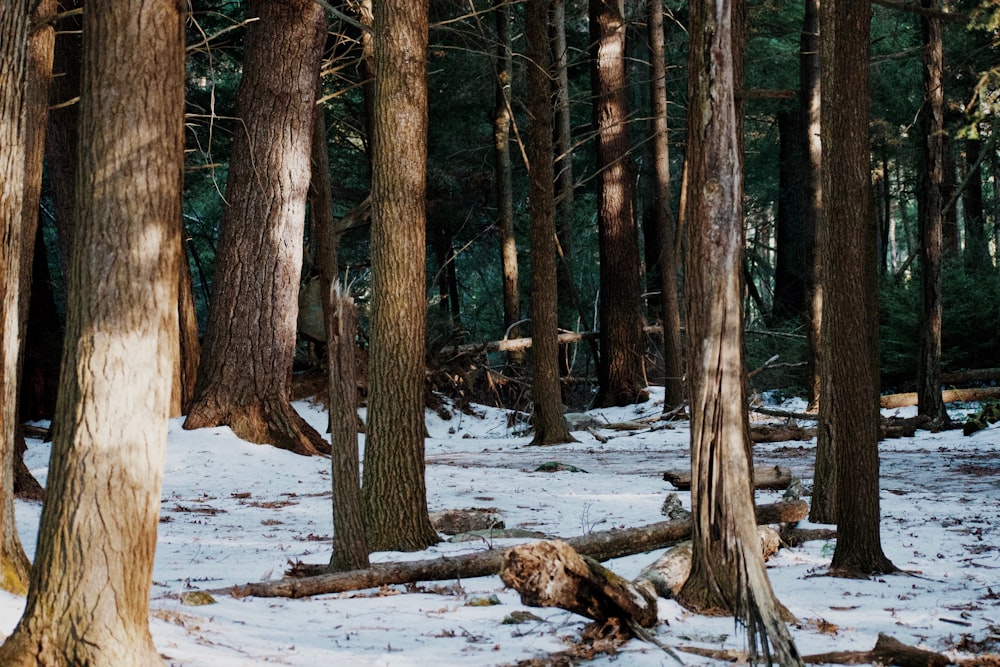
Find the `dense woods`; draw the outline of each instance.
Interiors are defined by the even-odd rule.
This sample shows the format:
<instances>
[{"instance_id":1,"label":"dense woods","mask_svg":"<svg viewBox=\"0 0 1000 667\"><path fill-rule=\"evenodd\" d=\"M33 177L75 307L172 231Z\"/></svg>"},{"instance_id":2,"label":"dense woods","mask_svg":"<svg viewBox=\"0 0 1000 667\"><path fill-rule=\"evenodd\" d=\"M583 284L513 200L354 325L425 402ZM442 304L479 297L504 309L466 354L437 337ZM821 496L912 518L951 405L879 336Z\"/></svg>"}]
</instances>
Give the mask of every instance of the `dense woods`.
<instances>
[{"instance_id":1,"label":"dense woods","mask_svg":"<svg viewBox=\"0 0 1000 667\"><path fill-rule=\"evenodd\" d=\"M422 550L438 539L426 513L423 409L440 406L440 396L512 407L542 446L570 441L564 412L647 401L649 383L667 387L664 410L691 415L695 506L693 575L682 597L695 609L722 609L743 619L762 661L798 662L758 556L749 488L753 462L744 407L755 392L807 396L820 421L813 520L840 524L834 570L855 576L894 570L878 544L878 393L917 391L920 414L947 427L942 394L950 372L1000 368L1000 8L988 0L777 2L770 0L505 0L193 1L183 13L171 2L103 4L41 1L0 6L0 345L0 570L2 588L24 594L29 577L12 512L19 419L52 418L55 447L38 553L23 623L3 649L4 664L50 664L38 647L58 641L72 664L128 655L121 664L144 664L150 649L145 625L166 417L186 413L185 429L228 424L239 437L309 455L329 455L330 444L294 412L291 400L307 393L327 401L345 533L330 570L361 566L370 550ZM88 586L71 604L51 574L56 567L77 567ZM363 484L358 478L354 407L367 406ZM91 622L94 636L54 624L62 613ZM88 543L113 541L106 564L87 561ZM98 593L121 584L118 618ZM962 386L988 387L1000 373L984 372Z\"/></svg>"}]
</instances>

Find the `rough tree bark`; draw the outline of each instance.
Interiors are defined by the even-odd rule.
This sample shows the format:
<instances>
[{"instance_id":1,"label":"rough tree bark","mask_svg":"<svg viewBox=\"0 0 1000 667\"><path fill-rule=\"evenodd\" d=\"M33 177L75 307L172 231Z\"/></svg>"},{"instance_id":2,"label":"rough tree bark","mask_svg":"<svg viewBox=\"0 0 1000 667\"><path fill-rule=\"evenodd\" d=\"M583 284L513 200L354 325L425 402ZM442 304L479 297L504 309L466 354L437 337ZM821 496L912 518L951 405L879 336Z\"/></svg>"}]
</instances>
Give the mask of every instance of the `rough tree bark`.
<instances>
[{"instance_id":1,"label":"rough tree bark","mask_svg":"<svg viewBox=\"0 0 1000 667\"><path fill-rule=\"evenodd\" d=\"M943 35L941 19L922 15L924 104L921 111L922 149L921 189L918 198L920 238L920 267L921 303L919 320L918 365L917 372L918 414L936 421L948 422L948 415L941 397L942 311L942 247L944 164L944 147ZM922 7L937 9L937 0L922 0Z\"/></svg>"},{"instance_id":2,"label":"rough tree bark","mask_svg":"<svg viewBox=\"0 0 1000 667\"><path fill-rule=\"evenodd\" d=\"M838 538L832 564L833 571L857 574L894 571L894 565L883 555L879 532L879 464L877 447L879 434L879 364L877 278L877 231L871 190L868 121L868 62L871 7L865 0L832 0L821 4L823 79L822 138L823 152L823 253L839 261L824 264L823 367L828 373L820 406L819 428L827 430L835 467Z\"/></svg>"},{"instance_id":3,"label":"rough tree bark","mask_svg":"<svg viewBox=\"0 0 1000 667\"><path fill-rule=\"evenodd\" d=\"M310 178L310 152L319 66L326 34L324 9L308 0L285 0L277 2L252 1L247 11L260 20L248 24L242 78L237 95L237 123L220 234L213 299L204 339L195 397L184 426L191 429L229 424L236 435L251 442L268 443L301 454L329 453L328 443L292 409L289 398L296 329L296 307L301 269L306 200Z\"/></svg>"},{"instance_id":4,"label":"rough tree bark","mask_svg":"<svg viewBox=\"0 0 1000 667\"><path fill-rule=\"evenodd\" d=\"M374 4L374 113L372 207L372 300L367 443L365 448L363 493L366 527L369 549L419 551L439 541L427 514L424 451L424 395L426 316L425 288L427 117L427 82L428 0L388 0Z\"/></svg>"},{"instance_id":5,"label":"rough tree bark","mask_svg":"<svg viewBox=\"0 0 1000 667\"><path fill-rule=\"evenodd\" d=\"M0 10L0 136L0 199L0 265L4 274L0 286L0 416L0 588L18 594L26 593L30 565L18 537L14 513L14 462L16 455L18 365L20 349L20 286L22 265L28 130L26 87L28 64L27 52L31 9L30 1L3 3Z\"/></svg>"},{"instance_id":6,"label":"rough tree bark","mask_svg":"<svg viewBox=\"0 0 1000 667\"><path fill-rule=\"evenodd\" d=\"M822 187L821 100L819 0L805 0L803 24L800 36L800 112L802 116L801 130L804 134L805 154L803 180L804 200L803 223L810 238L810 278L808 286L809 302L806 317L808 347L807 352L807 399L810 410L817 410L822 392L819 363L820 357L822 314L822 248L820 242L822 219Z\"/></svg>"},{"instance_id":7,"label":"rough tree bark","mask_svg":"<svg viewBox=\"0 0 1000 667\"><path fill-rule=\"evenodd\" d=\"M625 59L625 39L626 33L624 0L590 0L589 7L591 44L591 82L593 93L593 117L597 134L596 149L597 167L600 173L598 192L598 226L600 261L600 320L601 346L598 370L599 390L593 402L596 407L631 404L648 400L648 392L645 387L643 325L640 306L638 233L634 211L635 189L634 168L629 154L628 113Z\"/></svg>"},{"instance_id":8,"label":"rough tree bark","mask_svg":"<svg viewBox=\"0 0 1000 667\"><path fill-rule=\"evenodd\" d=\"M754 521L742 348L743 325L741 271L743 237L741 191L742 176L737 135L733 63L732 8L727 0L700 0L691 5L689 64L688 151L689 165L687 243L685 291L688 328L688 358L691 422L693 533L692 572L679 597L680 603L700 612L733 614L746 628L751 658L788 665L802 664L766 575Z\"/></svg>"},{"instance_id":9,"label":"rough tree bark","mask_svg":"<svg viewBox=\"0 0 1000 667\"><path fill-rule=\"evenodd\" d=\"M8 666L107 665L163 665L148 629L148 609L166 441L172 370L178 354L177 294L183 161L184 19L177 2L90 3L83 21L85 35L80 126L82 136L76 217L80 222L74 243L67 318L67 344L58 401L46 501L43 506L38 546L24 616L0 650L0 663Z\"/></svg>"},{"instance_id":10,"label":"rough tree bark","mask_svg":"<svg viewBox=\"0 0 1000 667\"><path fill-rule=\"evenodd\" d=\"M552 126L550 47L547 32L549 0L531 0L526 7L525 25L528 59L527 72L528 108L531 115L528 154L530 169L529 200L531 223L531 245L532 385L534 438L532 445L549 445L574 442L563 414L559 373L556 267L554 182Z\"/></svg>"}]
</instances>

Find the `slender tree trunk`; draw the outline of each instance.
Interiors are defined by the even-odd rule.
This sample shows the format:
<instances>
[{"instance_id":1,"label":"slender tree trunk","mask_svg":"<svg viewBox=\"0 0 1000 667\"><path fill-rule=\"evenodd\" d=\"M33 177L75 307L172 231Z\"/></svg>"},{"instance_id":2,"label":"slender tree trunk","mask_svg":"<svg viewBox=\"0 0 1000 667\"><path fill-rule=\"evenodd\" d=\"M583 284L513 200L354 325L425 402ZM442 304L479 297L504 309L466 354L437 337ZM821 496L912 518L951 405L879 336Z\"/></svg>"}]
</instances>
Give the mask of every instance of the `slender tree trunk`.
<instances>
[{"instance_id":1,"label":"slender tree trunk","mask_svg":"<svg viewBox=\"0 0 1000 667\"><path fill-rule=\"evenodd\" d=\"M329 453L329 444L291 408L289 397L296 331L296 307L301 270L305 211L310 175L310 157L317 79L326 32L323 8L307 0L253 1L249 5L250 15L261 19L248 25L242 81L237 96L237 114L242 121L235 136L221 229L213 298L204 341L195 397L184 428L230 425L236 435L251 442L268 443L301 454Z\"/></svg>"},{"instance_id":2,"label":"slender tree trunk","mask_svg":"<svg viewBox=\"0 0 1000 667\"><path fill-rule=\"evenodd\" d=\"M948 419L941 393L942 277L942 229L943 221L944 147L943 41L941 19L923 16L921 20L923 32L923 77L925 102L922 112L922 154L921 193L918 198L921 244L920 253L921 301L917 376L918 414L945 423ZM922 7L933 9L937 7L937 0L923 0Z\"/></svg>"},{"instance_id":3,"label":"slender tree trunk","mask_svg":"<svg viewBox=\"0 0 1000 667\"><path fill-rule=\"evenodd\" d=\"M807 398L811 409L818 409L821 393L820 376L822 309L822 247L819 239L822 225L822 181L821 108L821 86L819 0L806 0L802 29L800 37L800 104L806 156L804 163L803 184L805 205L803 223L807 231L810 259L808 292L809 302L805 320L807 332Z\"/></svg>"},{"instance_id":4,"label":"slender tree trunk","mask_svg":"<svg viewBox=\"0 0 1000 667\"><path fill-rule=\"evenodd\" d=\"M594 401L595 406L627 405L648 400L648 393L645 387L643 321L640 306L638 232L635 217L635 185L634 170L629 152L627 89L625 71L625 21L624 0L589 0L592 63L593 117L598 133L596 151L600 180L598 195L598 224L600 255L600 323L601 351L598 369L599 389Z\"/></svg>"},{"instance_id":5,"label":"slender tree trunk","mask_svg":"<svg viewBox=\"0 0 1000 667\"><path fill-rule=\"evenodd\" d=\"M555 245L556 241L552 123L550 53L547 28L550 0L529 0L525 16L525 32L527 41L528 63L527 77L530 124L528 155L530 167L531 264L532 368L532 395L534 411L534 445L549 445L572 442L562 408L558 352L558 329Z\"/></svg>"},{"instance_id":6,"label":"slender tree trunk","mask_svg":"<svg viewBox=\"0 0 1000 667\"><path fill-rule=\"evenodd\" d=\"M367 442L365 450L363 495L368 543L371 550L421 550L439 541L427 514L424 451L424 394L426 319L425 275L426 215L428 0L386 0L374 3L374 57L375 61L372 211L372 299Z\"/></svg>"},{"instance_id":7,"label":"slender tree trunk","mask_svg":"<svg viewBox=\"0 0 1000 667\"><path fill-rule=\"evenodd\" d=\"M870 152L868 128L868 64L871 5L863 0L831 0L821 4L823 79L822 139L823 147L824 254L839 261L824 265L823 367L828 373L820 406L820 428L827 430L835 460L838 538L832 564L834 572L866 574L895 570L882 551L879 530L879 365L876 232L870 176Z\"/></svg>"},{"instance_id":8,"label":"slender tree trunk","mask_svg":"<svg viewBox=\"0 0 1000 667\"><path fill-rule=\"evenodd\" d=\"M678 260L675 251L677 230L671 203L671 185L663 22L663 8L660 0L648 0L648 36L652 63L650 89L653 136L652 144L655 190L653 205L657 230L660 299L663 328L664 362L664 413L683 404L685 396L681 321L677 279Z\"/></svg>"},{"instance_id":9,"label":"slender tree trunk","mask_svg":"<svg viewBox=\"0 0 1000 667\"><path fill-rule=\"evenodd\" d=\"M773 301L771 319L777 323L786 323L804 319L808 308L808 287L812 270L808 242L805 215L804 167L805 152L803 142L805 135L801 125L802 114L798 108L788 108L779 112L777 118L779 138L779 191L776 221L776 252Z\"/></svg>"},{"instance_id":10,"label":"slender tree trunk","mask_svg":"<svg viewBox=\"0 0 1000 667\"><path fill-rule=\"evenodd\" d=\"M990 266L989 241L986 230L983 202L982 172L980 168L980 159L982 148L981 139L965 139L965 160L967 172L967 184L963 191L963 205L966 246L964 259L967 266L974 270L982 270Z\"/></svg>"},{"instance_id":11,"label":"slender tree trunk","mask_svg":"<svg viewBox=\"0 0 1000 667\"><path fill-rule=\"evenodd\" d=\"M0 146L4 147L0 154L0 263L3 273L0 289L0 419L0 588L20 595L26 592L30 565L19 540L14 515L14 463L16 455L17 399L20 340L20 295L26 191L26 162L28 151L28 128L26 87L28 68L28 44L31 3L24 0L0 4L0 83Z\"/></svg>"},{"instance_id":12,"label":"slender tree trunk","mask_svg":"<svg viewBox=\"0 0 1000 667\"><path fill-rule=\"evenodd\" d=\"M555 204L556 231L558 243L557 282L560 327L566 330L574 330L579 314L579 298L574 277L574 205L575 199L574 186L572 123L568 68L568 45L566 33L566 0L552 0L550 20L554 96Z\"/></svg>"},{"instance_id":13,"label":"slender tree trunk","mask_svg":"<svg viewBox=\"0 0 1000 667\"><path fill-rule=\"evenodd\" d=\"M512 166L510 139L512 117L511 90L513 79L512 52L510 29L510 6L507 0L493 0L493 7L497 37L497 50L494 63L496 79L494 118L495 165L495 190L497 209L497 226L500 243L502 275L504 325L505 335L512 338L519 336L519 328L512 326L520 320L520 304L517 250L514 228ZM507 358L512 365L521 365L524 361L524 353L519 351L508 353Z\"/></svg>"},{"instance_id":14,"label":"slender tree trunk","mask_svg":"<svg viewBox=\"0 0 1000 667\"><path fill-rule=\"evenodd\" d=\"M801 664L765 572L756 529L752 492L742 348L743 322L741 273L743 238L741 191L742 176L736 118L731 10L728 0L701 0L691 4L689 65L688 150L689 165L687 245L685 283L691 399L692 506L692 571L679 596L681 603L701 612L733 613L746 628L751 656L784 665Z\"/></svg>"},{"instance_id":15,"label":"slender tree trunk","mask_svg":"<svg viewBox=\"0 0 1000 667\"><path fill-rule=\"evenodd\" d=\"M941 135L942 147L942 174L941 198L943 203L953 202L957 195L958 187L956 180L956 173L957 169L954 156L954 140L946 133ZM958 208L953 204L944 208L942 216L942 257L958 258L961 246L960 232L958 222Z\"/></svg>"},{"instance_id":16,"label":"slender tree trunk","mask_svg":"<svg viewBox=\"0 0 1000 667\"><path fill-rule=\"evenodd\" d=\"M179 257L179 299L178 306L179 328L179 351L178 364L174 371L174 381L171 402L171 417L186 415L194 399L200 355L200 347L198 325L193 287L193 279L186 251L183 247ZM183 225L180 219L177 224Z\"/></svg>"},{"instance_id":17,"label":"slender tree trunk","mask_svg":"<svg viewBox=\"0 0 1000 667\"><path fill-rule=\"evenodd\" d=\"M157 530L172 373L178 352L177 293L180 240L179 227L183 163L184 21L176 3L90 3L84 18L85 43L81 111L82 134L77 209L80 226L75 239L68 305L68 342L54 428L47 497L42 512L38 545L25 612L19 624L0 650L0 663L6 666L107 665L163 665L148 630L148 607Z\"/></svg>"}]
</instances>

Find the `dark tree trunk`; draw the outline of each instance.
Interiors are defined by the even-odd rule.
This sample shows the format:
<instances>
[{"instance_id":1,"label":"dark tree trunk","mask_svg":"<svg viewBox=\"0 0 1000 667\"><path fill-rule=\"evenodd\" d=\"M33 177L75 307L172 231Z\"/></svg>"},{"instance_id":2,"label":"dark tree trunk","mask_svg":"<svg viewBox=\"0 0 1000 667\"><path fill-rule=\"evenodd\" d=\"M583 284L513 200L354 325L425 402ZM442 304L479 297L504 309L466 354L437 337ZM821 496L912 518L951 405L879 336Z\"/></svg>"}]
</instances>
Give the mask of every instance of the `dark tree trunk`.
<instances>
[{"instance_id":1,"label":"dark tree trunk","mask_svg":"<svg viewBox=\"0 0 1000 667\"><path fill-rule=\"evenodd\" d=\"M958 186L956 182L956 165L954 155L954 142L948 134L941 135L943 157L942 158L943 171L942 184L942 201L945 202L942 217L942 253L943 257L958 258L960 249L960 232L958 222L957 207L953 204L958 194Z\"/></svg>"},{"instance_id":2,"label":"dark tree trunk","mask_svg":"<svg viewBox=\"0 0 1000 667\"><path fill-rule=\"evenodd\" d=\"M372 299L367 442L365 450L363 496L368 545L371 550L421 550L439 541L427 514L424 451L424 395L426 319L425 274L426 232L427 80L428 0L387 0L374 4L374 112L372 208Z\"/></svg>"},{"instance_id":3,"label":"dark tree trunk","mask_svg":"<svg viewBox=\"0 0 1000 667\"><path fill-rule=\"evenodd\" d=\"M172 371L178 352L177 296L183 163L184 19L177 3L118 2L88 4L84 20L85 44L80 116L81 144L77 206L78 232L74 240L67 319L67 343L53 436L47 495L43 508L37 549L24 616L0 650L0 664L13 667L44 665L163 665L148 628L150 591L166 442Z\"/></svg>"},{"instance_id":4,"label":"dark tree trunk","mask_svg":"<svg viewBox=\"0 0 1000 667\"><path fill-rule=\"evenodd\" d=\"M310 175L310 153L318 72L325 38L325 16L321 7L306 0L271 2L255 0L249 5L250 15L261 19L248 25L242 79L237 97L237 114L241 121L235 134L221 228L213 297L202 352L195 397L184 428L230 425L236 435L251 442L268 443L301 454L329 453L329 444L291 408L289 397L296 331L296 307L301 270L305 211Z\"/></svg>"},{"instance_id":5,"label":"dark tree trunk","mask_svg":"<svg viewBox=\"0 0 1000 667\"><path fill-rule=\"evenodd\" d=\"M878 434L879 430L879 364L876 232L870 176L870 153L868 129L868 64L871 6L859 0L832 0L821 4L823 76L822 142L823 146L824 255L838 259L824 265L823 368L829 372L820 406L819 427L827 431L835 460L838 536L832 567L834 571L867 574L895 569L882 552L880 537Z\"/></svg>"},{"instance_id":6,"label":"dark tree trunk","mask_svg":"<svg viewBox=\"0 0 1000 667\"><path fill-rule=\"evenodd\" d=\"M985 269L991 266L989 251L989 241L986 230L983 202L982 172L980 168L982 145L981 139L965 139L965 160L967 172L967 183L964 189L962 198L963 204L966 245L964 259L967 266L975 271Z\"/></svg>"},{"instance_id":7,"label":"dark tree trunk","mask_svg":"<svg viewBox=\"0 0 1000 667\"><path fill-rule=\"evenodd\" d=\"M773 321L786 323L791 320L800 320L808 313L808 289L812 272L809 239L805 216L804 165L805 153L803 143L802 116L800 110L791 108L780 111L777 117L779 137L779 191L776 221L776 254L773 302L771 316Z\"/></svg>"},{"instance_id":8,"label":"dark tree trunk","mask_svg":"<svg viewBox=\"0 0 1000 667\"><path fill-rule=\"evenodd\" d=\"M692 571L679 596L681 603L700 612L733 613L746 628L751 656L786 665L801 664L767 577L755 525L751 479L744 371L742 362L743 324L741 274L743 241L741 169L736 115L731 7L727 0L700 0L691 4L688 107L688 214L685 277L691 421L692 489Z\"/></svg>"},{"instance_id":9,"label":"dark tree trunk","mask_svg":"<svg viewBox=\"0 0 1000 667\"><path fill-rule=\"evenodd\" d=\"M942 246L944 163L944 139L943 44L941 19L923 16L921 20L923 36L923 71L924 101L921 128L923 134L921 184L919 198L921 305L919 323L918 367L917 372L918 414L945 423L948 418L941 394L942 278ZM923 0L922 6L929 9L937 8L937 0Z\"/></svg>"},{"instance_id":10,"label":"dark tree trunk","mask_svg":"<svg viewBox=\"0 0 1000 667\"><path fill-rule=\"evenodd\" d=\"M493 0L493 7L497 37L497 50L494 63L496 80L494 116L495 180L495 190L497 210L497 227L500 245L502 276L504 327L505 337L517 338L521 330L513 325L521 319L517 251L514 227L512 167L510 140L512 118L511 91L513 76L512 51L510 29L510 7L507 0ZM521 365L524 361L524 352L511 352L506 356L511 365Z\"/></svg>"},{"instance_id":11,"label":"dark tree trunk","mask_svg":"<svg viewBox=\"0 0 1000 667\"><path fill-rule=\"evenodd\" d=\"M198 325L193 287L193 279L186 251L183 247L179 259L179 297L178 306L179 328L179 352L178 363L174 371L174 384L171 402L171 417L186 415L193 401L200 357L200 347ZM179 219L178 224L183 224Z\"/></svg>"},{"instance_id":12,"label":"dark tree trunk","mask_svg":"<svg viewBox=\"0 0 1000 667\"><path fill-rule=\"evenodd\" d=\"M597 134L596 157L600 174L598 196L598 224L600 255L600 323L601 347L598 371L599 389L594 401L595 406L627 405L648 400L648 393L645 386L643 324L640 305L638 232L635 217L634 169L629 152L627 87L625 72L625 23L624 0L590 0L589 6L592 61L593 118Z\"/></svg>"},{"instance_id":13,"label":"dark tree trunk","mask_svg":"<svg viewBox=\"0 0 1000 667\"><path fill-rule=\"evenodd\" d=\"M532 372L532 396L534 412L534 445L551 445L575 441L569 433L562 407L558 352L558 330L556 270L554 181L552 123L550 50L547 29L550 0L529 0L526 10L525 23L528 56L527 87L530 122L528 153L530 168L529 200L531 221L531 264Z\"/></svg>"},{"instance_id":14,"label":"dark tree trunk","mask_svg":"<svg viewBox=\"0 0 1000 667\"><path fill-rule=\"evenodd\" d=\"M685 394L680 308L677 279L678 259L675 251L677 231L671 203L671 183L669 145L662 3L657 0L650 0L648 4L648 34L652 66L650 89L653 136L652 144L655 190L653 205L657 242L656 246L660 296L660 312L663 325L664 367L664 413L684 404Z\"/></svg>"}]
</instances>

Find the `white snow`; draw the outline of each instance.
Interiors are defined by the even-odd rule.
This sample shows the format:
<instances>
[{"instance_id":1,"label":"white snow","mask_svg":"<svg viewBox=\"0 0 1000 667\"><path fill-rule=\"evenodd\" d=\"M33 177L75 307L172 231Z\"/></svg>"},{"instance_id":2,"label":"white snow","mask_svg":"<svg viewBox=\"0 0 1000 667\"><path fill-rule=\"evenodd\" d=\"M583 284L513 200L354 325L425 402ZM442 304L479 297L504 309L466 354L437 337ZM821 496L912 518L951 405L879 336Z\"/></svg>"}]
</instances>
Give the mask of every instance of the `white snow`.
<instances>
[{"instance_id":1,"label":"white snow","mask_svg":"<svg viewBox=\"0 0 1000 667\"><path fill-rule=\"evenodd\" d=\"M264 663L308 667L324 664L400 667L505 665L564 649L577 638L586 620L562 610L528 608L495 577L422 583L414 590L364 591L294 600L217 596L217 605L182 606L181 592L280 578L290 562L324 563L329 561L333 528L329 462L240 441L226 428L184 431L177 419L170 426L150 624L157 645L168 664L189 667L242 667ZM958 430L881 442L882 538L885 552L896 565L912 574L857 581L825 577L834 544L822 541L780 551L767 570L779 598L800 621L791 630L801 653L871 649L879 632L957 658L1000 650L1000 428L994 427L966 438ZM576 433L579 443L536 449L507 425L507 412L477 407L481 417L457 413L448 421L428 412L427 477L429 510L496 507L508 525L564 537L616 527L632 527L664 520L659 510L671 486L662 480L664 470L689 466L688 423L641 432L601 431L610 440L603 445L587 432ZM743 649L743 636L731 618L708 618L690 614L671 601L659 599L658 639L671 646ZM754 463L787 465L811 487L814 441L756 445ZM601 656L591 664L645 667L678 663L654 645L633 639L617 656ZM518 540L495 540L454 544L444 542L421 553L376 553L373 562L425 558L517 544ZM29 556L34 552L40 503L17 502L18 525ZM657 414L660 408L655 399L641 406L591 412L599 422L620 422ZM23 609L23 600L0 592L0 631L9 634ZM630 579L662 553L656 552L607 562L613 570ZM44 484L50 445L32 439L25 460ZM587 473L532 471L547 460L582 467ZM327 417L311 404L295 405L319 430L325 428ZM531 610L541 621L504 625L503 619L517 610ZM496 595L500 605L468 606L469 600ZM680 653L687 665L715 664L711 659ZM758 502L774 502L781 492L758 492ZM691 507L687 492L678 492L686 507Z\"/></svg>"}]
</instances>

